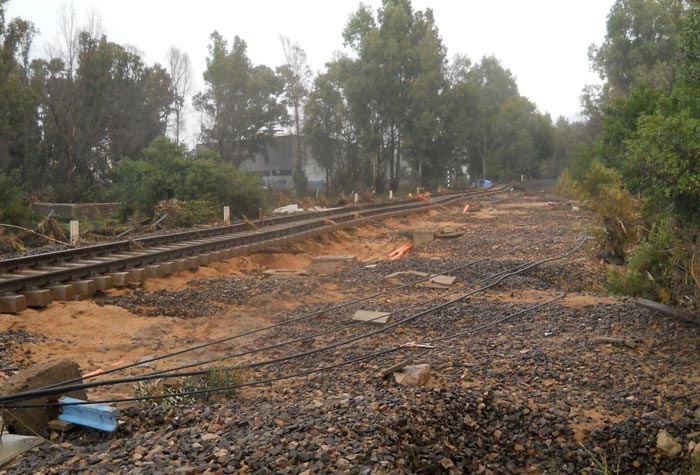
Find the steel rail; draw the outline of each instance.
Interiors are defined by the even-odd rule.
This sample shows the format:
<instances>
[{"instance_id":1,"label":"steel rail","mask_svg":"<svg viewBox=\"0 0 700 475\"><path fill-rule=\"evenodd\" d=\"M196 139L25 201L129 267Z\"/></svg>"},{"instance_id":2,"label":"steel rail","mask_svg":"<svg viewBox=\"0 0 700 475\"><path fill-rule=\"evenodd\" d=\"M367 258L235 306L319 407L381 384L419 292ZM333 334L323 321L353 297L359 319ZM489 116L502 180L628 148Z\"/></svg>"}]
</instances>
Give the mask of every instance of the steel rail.
<instances>
[{"instance_id":1,"label":"steel rail","mask_svg":"<svg viewBox=\"0 0 700 475\"><path fill-rule=\"evenodd\" d=\"M52 267L45 264L54 253L49 253L44 261L33 255L25 259L33 266L39 261L46 266L22 268L0 275L0 294L35 288L138 267L225 249L237 248L243 253L249 251L251 246L263 247L277 245L349 226L363 224L372 219L383 218L431 209L459 199L504 191L508 186L486 192L463 193L439 196L429 203L415 200L405 200L389 204L381 203L363 207L355 207L331 210L310 216L272 218L275 222L257 230L251 230L248 224L240 223L236 225L144 238L137 242L149 246L139 250L124 250L124 242L133 247L133 240L56 252L65 259L67 251L76 251L70 262L62 261ZM160 240L166 237L173 240L169 243ZM83 256L84 260L75 260L75 256Z\"/></svg>"}]
</instances>

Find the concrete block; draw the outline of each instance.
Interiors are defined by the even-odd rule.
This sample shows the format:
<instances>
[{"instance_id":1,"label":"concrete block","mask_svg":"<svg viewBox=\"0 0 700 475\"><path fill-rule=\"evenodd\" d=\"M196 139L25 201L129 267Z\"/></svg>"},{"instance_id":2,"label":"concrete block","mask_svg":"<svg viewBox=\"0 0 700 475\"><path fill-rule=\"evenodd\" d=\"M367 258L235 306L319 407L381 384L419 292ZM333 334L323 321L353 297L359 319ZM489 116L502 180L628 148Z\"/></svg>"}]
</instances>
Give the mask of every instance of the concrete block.
<instances>
[{"instance_id":1,"label":"concrete block","mask_svg":"<svg viewBox=\"0 0 700 475\"><path fill-rule=\"evenodd\" d=\"M32 366L16 373L5 381L0 388L0 394L12 394L57 384L70 380L81 379L81 372L77 363L67 360L59 360L51 362ZM58 417L59 413L58 407L41 407L37 408L12 409L12 411L0 411L2 418L12 433L23 435L46 435L49 421ZM42 404L57 400L59 396L51 396L22 401L27 404ZM62 394L81 399L87 399L85 391L81 390Z\"/></svg>"},{"instance_id":2,"label":"concrete block","mask_svg":"<svg viewBox=\"0 0 700 475\"><path fill-rule=\"evenodd\" d=\"M173 262L164 262L160 264L161 268L161 272L163 276L168 276L172 274L173 272Z\"/></svg>"},{"instance_id":3,"label":"concrete block","mask_svg":"<svg viewBox=\"0 0 700 475\"><path fill-rule=\"evenodd\" d=\"M144 268L134 268L128 270L129 276L129 282L143 282L146 278L146 272Z\"/></svg>"},{"instance_id":4,"label":"concrete block","mask_svg":"<svg viewBox=\"0 0 700 475\"><path fill-rule=\"evenodd\" d=\"M74 286L70 284L60 284L47 287L51 294L52 300L57 301L71 301L75 299L76 292Z\"/></svg>"},{"instance_id":5,"label":"concrete block","mask_svg":"<svg viewBox=\"0 0 700 475\"><path fill-rule=\"evenodd\" d=\"M52 302L51 292L45 288L40 290L33 290L23 291L22 294L25 298L27 307L31 307L38 308L45 307L51 304Z\"/></svg>"},{"instance_id":6,"label":"concrete block","mask_svg":"<svg viewBox=\"0 0 700 475\"><path fill-rule=\"evenodd\" d=\"M359 310L352 315L352 320L370 323L372 324L383 325L390 322L390 313L386 312L379 312L373 311Z\"/></svg>"},{"instance_id":7,"label":"concrete block","mask_svg":"<svg viewBox=\"0 0 700 475\"><path fill-rule=\"evenodd\" d=\"M229 248L230 249L225 249L221 251L222 255L222 260L227 260L233 257L234 256L233 249Z\"/></svg>"},{"instance_id":8,"label":"concrete block","mask_svg":"<svg viewBox=\"0 0 700 475\"><path fill-rule=\"evenodd\" d=\"M200 266L207 266L211 261L211 255L208 253L204 253L206 254L201 254L197 256L198 262Z\"/></svg>"},{"instance_id":9,"label":"concrete block","mask_svg":"<svg viewBox=\"0 0 700 475\"><path fill-rule=\"evenodd\" d=\"M129 272L116 272L112 273L109 273L105 275L112 278L112 284L116 287L123 287L127 286L130 282L129 276Z\"/></svg>"},{"instance_id":10,"label":"concrete block","mask_svg":"<svg viewBox=\"0 0 700 475\"><path fill-rule=\"evenodd\" d=\"M163 275L161 267L159 264L150 264L152 265L147 265L145 268L146 277L149 278L154 278L163 277L164 273Z\"/></svg>"},{"instance_id":11,"label":"concrete block","mask_svg":"<svg viewBox=\"0 0 700 475\"><path fill-rule=\"evenodd\" d=\"M426 229L413 230L413 241L414 245L418 246L426 243L434 241L434 231Z\"/></svg>"},{"instance_id":12,"label":"concrete block","mask_svg":"<svg viewBox=\"0 0 700 475\"><path fill-rule=\"evenodd\" d=\"M187 260L185 259L177 259L171 262L172 266L172 271L173 273L182 271L186 268L186 264Z\"/></svg>"},{"instance_id":13,"label":"concrete block","mask_svg":"<svg viewBox=\"0 0 700 475\"><path fill-rule=\"evenodd\" d=\"M200 265L199 262L199 258L196 256L192 256L194 257L190 257L186 258L186 264L185 268L189 270L194 270L198 269Z\"/></svg>"},{"instance_id":14,"label":"concrete block","mask_svg":"<svg viewBox=\"0 0 700 475\"><path fill-rule=\"evenodd\" d=\"M218 262L222 260L221 254L222 255L221 251L214 251L210 253L210 262Z\"/></svg>"},{"instance_id":15,"label":"concrete block","mask_svg":"<svg viewBox=\"0 0 700 475\"><path fill-rule=\"evenodd\" d=\"M108 290L114 287L113 280L112 276L105 275L100 276L95 276L91 278L95 283L95 287L97 291L103 291Z\"/></svg>"},{"instance_id":16,"label":"concrete block","mask_svg":"<svg viewBox=\"0 0 700 475\"><path fill-rule=\"evenodd\" d=\"M75 281L69 282L75 289L76 294L82 297L87 297L91 296L95 293L96 289L95 281L90 279L84 279L86 280Z\"/></svg>"},{"instance_id":17,"label":"concrete block","mask_svg":"<svg viewBox=\"0 0 700 475\"><path fill-rule=\"evenodd\" d=\"M21 312L27 308L26 301L24 295L5 295L0 297L0 313L8 313L13 314Z\"/></svg>"}]
</instances>

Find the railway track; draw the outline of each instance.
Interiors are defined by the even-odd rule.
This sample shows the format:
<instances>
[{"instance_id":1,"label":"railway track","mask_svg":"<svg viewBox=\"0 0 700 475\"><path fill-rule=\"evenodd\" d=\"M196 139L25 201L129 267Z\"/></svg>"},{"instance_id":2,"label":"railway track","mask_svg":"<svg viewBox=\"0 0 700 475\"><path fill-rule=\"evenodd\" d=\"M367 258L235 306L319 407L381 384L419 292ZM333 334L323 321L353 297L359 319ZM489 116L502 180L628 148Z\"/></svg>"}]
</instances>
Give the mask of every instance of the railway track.
<instances>
[{"instance_id":1,"label":"railway track","mask_svg":"<svg viewBox=\"0 0 700 475\"><path fill-rule=\"evenodd\" d=\"M0 313L18 313L28 307L46 307L56 300L72 300L77 296L88 297L96 291L125 286L154 277L162 277L187 269L193 270L203 265L237 256L259 251L268 247L284 245L347 227L364 224L369 221L424 211L465 198L503 192L511 187L505 186L491 190L434 196L430 201L406 200L390 203L378 203L362 206L355 206L298 216L285 216L231 225L114 242L4 260L0 260Z\"/></svg>"}]
</instances>

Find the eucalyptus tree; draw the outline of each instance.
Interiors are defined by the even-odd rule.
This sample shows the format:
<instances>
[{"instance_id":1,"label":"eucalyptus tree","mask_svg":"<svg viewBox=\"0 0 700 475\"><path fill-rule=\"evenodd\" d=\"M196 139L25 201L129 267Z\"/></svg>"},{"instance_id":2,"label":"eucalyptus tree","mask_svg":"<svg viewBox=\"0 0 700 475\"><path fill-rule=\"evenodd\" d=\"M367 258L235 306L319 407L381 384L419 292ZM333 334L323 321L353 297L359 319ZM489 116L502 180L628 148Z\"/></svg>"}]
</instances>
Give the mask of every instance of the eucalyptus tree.
<instances>
[{"instance_id":1,"label":"eucalyptus tree","mask_svg":"<svg viewBox=\"0 0 700 475\"><path fill-rule=\"evenodd\" d=\"M365 162L369 164L369 185L378 190L386 186L386 172L388 167L388 186L395 190L398 184L401 157L410 158L414 168L420 169L423 162L429 163L437 158L436 150L441 128L440 118L442 105L441 96L445 89L444 71L445 51L430 9L423 12L413 10L410 0L385 0L375 16L368 7L362 6L351 17L343 33L345 44L353 50L354 57L346 57L338 61L342 71L349 111L358 127L360 148Z\"/></svg>"},{"instance_id":2,"label":"eucalyptus tree","mask_svg":"<svg viewBox=\"0 0 700 475\"><path fill-rule=\"evenodd\" d=\"M40 176L36 171L35 163L40 135L37 110L40 91L33 75L29 54L36 30L31 23L19 18L6 22L5 13L6 0L0 0L0 112L0 169L18 171L26 183L32 182Z\"/></svg>"},{"instance_id":3,"label":"eucalyptus tree","mask_svg":"<svg viewBox=\"0 0 700 475\"><path fill-rule=\"evenodd\" d=\"M272 69L263 65L253 66L247 55L247 46L245 41L236 36L230 48L227 41L216 31L211 34L207 67L204 73L205 90L194 97L193 102L196 109L202 113L201 136L202 142L215 148L223 159L238 166L245 160L253 157L257 152L264 153L276 130L288 121L288 114L280 99L283 92L284 82Z\"/></svg>"},{"instance_id":4,"label":"eucalyptus tree","mask_svg":"<svg viewBox=\"0 0 700 475\"><path fill-rule=\"evenodd\" d=\"M606 94L613 98L623 96L630 92L633 87L643 84L668 90L672 87L676 79L678 40L688 2L681 0L616 0L607 18L607 32L604 42L599 45L590 45L589 56L592 66L606 82Z\"/></svg>"},{"instance_id":5,"label":"eucalyptus tree","mask_svg":"<svg viewBox=\"0 0 700 475\"><path fill-rule=\"evenodd\" d=\"M304 107L309 91L309 85L312 75L306 61L306 54L300 46L287 38L280 38L285 58L285 64L277 68L278 73L285 81L284 94L284 104L292 110L292 122L295 137L294 144L294 162L293 179L296 193L301 194L305 193L308 180L303 169L303 163L304 153L302 139L302 126Z\"/></svg>"},{"instance_id":6,"label":"eucalyptus tree","mask_svg":"<svg viewBox=\"0 0 700 475\"><path fill-rule=\"evenodd\" d=\"M304 122L304 135L306 143L312 149L314 158L325 171L327 191L336 191L357 189L360 184L360 167L357 154L357 129L350 117L346 98L335 67L330 67L328 71L317 76L314 81L306 106Z\"/></svg>"},{"instance_id":7,"label":"eucalyptus tree","mask_svg":"<svg viewBox=\"0 0 700 475\"><path fill-rule=\"evenodd\" d=\"M193 85L192 76L192 68L190 59L187 53L172 45L168 50L166 56L166 63L167 71L170 77L171 90L171 94L173 98L172 113L173 115L171 120L176 145L180 143L180 139L181 131L185 124L184 115L187 97L191 94Z\"/></svg>"}]
</instances>

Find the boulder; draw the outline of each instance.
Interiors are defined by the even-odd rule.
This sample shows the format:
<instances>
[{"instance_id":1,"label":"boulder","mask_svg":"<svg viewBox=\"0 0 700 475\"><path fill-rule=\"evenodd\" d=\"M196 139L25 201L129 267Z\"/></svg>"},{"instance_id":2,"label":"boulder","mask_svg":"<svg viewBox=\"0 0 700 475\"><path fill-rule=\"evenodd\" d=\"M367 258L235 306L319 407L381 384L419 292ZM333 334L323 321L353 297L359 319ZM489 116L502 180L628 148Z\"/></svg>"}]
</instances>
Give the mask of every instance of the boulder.
<instances>
[{"instance_id":1,"label":"boulder","mask_svg":"<svg viewBox=\"0 0 700 475\"><path fill-rule=\"evenodd\" d=\"M0 394L5 395L13 394L57 384L66 381L81 378L80 368L77 363L67 360L59 360L51 362L32 366L15 374L6 380L0 388ZM56 418L59 414L58 406L33 408L2 410L1 415L11 433L22 435L46 435L49 421ZM16 404L40 404L57 402L60 397L67 396L87 400L87 396L85 390L78 390L52 396L43 397L22 401Z\"/></svg>"}]
</instances>

